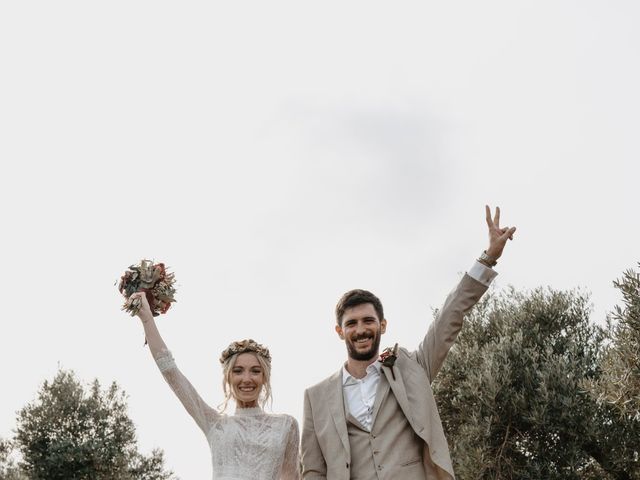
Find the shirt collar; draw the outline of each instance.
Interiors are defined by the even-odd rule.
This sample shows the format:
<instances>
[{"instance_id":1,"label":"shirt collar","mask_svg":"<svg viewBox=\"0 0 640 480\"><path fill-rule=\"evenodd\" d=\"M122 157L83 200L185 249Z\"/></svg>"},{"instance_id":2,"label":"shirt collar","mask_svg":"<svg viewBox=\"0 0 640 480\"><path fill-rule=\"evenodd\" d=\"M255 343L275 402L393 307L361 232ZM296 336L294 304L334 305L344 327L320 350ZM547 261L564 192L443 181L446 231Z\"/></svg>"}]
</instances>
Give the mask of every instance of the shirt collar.
<instances>
[{"instance_id":1,"label":"shirt collar","mask_svg":"<svg viewBox=\"0 0 640 480\"><path fill-rule=\"evenodd\" d=\"M367 376L373 373L374 374L379 375L380 373L382 364L377 360L368 366L366 370ZM350 383L358 380L353 377L346 369L346 362L342 368L342 382L345 386L348 382Z\"/></svg>"}]
</instances>

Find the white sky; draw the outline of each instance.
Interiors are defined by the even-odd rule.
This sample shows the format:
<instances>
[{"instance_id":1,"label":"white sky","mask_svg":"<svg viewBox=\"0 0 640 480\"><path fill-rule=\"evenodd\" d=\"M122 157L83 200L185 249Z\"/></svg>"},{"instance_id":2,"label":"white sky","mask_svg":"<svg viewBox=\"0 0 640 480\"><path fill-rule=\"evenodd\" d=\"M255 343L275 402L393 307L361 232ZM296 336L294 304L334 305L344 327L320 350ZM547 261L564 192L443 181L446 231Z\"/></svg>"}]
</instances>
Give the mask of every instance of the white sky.
<instances>
[{"instance_id":1,"label":"white sky","mask_svg":"<svg viewBox=\"0 0 640 480\"><path fill-rule=\"evenodd\" d=\"M114 285L127 266L145 257L168 263L178 277L178 302L158 324L183 371L213 406L221 400L219 353L231 340L251 337L270 346L274 359L274 410L301 417L303 389L337 370L346 354L333 329L333 308L341 293L352 288L369 288L382 298L390 325L382 343L415 346L445 295L486 245L483 204L502 206L504 223L519 228L498 266L497 286L579 288L592 292L595 320L601 321L619 298L611 283L640 259L637 203L640 93L640 4L632 1L502 1L486 2L180 2L152 1L1 2L0 7L0 197L3 207L0 358L4 378L0 403L0 436L10 436L16 411L33 399L40 384L60 367L74 369L83 380L116 381L126 390L142 448L163 447L168 465L184 480L211 478L210 457L205 439L165 385L143 344L141 325L118 310L122 301Z\"/></svg>"}]
</instances>

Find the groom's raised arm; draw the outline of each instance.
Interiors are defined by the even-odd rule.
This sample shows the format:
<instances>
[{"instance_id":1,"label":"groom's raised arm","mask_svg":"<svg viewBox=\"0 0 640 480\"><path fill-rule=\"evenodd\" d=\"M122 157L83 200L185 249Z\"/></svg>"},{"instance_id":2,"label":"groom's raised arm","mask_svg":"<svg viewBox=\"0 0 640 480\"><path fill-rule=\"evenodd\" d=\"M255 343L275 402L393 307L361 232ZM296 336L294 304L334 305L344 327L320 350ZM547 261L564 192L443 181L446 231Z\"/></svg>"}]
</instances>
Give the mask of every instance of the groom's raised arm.
<instances>
[{"instance_id":1,"label":"groom's raised arm","mask_svg":"<svg viewBox=\"0 0 640 480\"><path fill-rule=\"evenodd\" d=\"M500 257L508 240L512 239L516 228L500 227L500 210L498 206L492 219L490 207L486 206L485 210L489 236L489 246L452 292L447 297L443 306L436 317L429 326L427 333L417 352L417 359L427 373L430 383L434 379L441 367L462 326L464 316L477 302L488 287L491 281L497 274L492 268Z\"/></svg>"}]
</instances>

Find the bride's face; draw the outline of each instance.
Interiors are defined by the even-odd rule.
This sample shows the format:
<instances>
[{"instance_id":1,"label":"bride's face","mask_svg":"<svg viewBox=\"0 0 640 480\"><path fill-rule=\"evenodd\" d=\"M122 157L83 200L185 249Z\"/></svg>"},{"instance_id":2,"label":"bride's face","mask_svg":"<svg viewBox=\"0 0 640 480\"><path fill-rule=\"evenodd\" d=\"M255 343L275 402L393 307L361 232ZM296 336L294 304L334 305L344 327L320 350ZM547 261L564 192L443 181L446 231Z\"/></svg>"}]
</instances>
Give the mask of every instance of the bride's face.
<instances>
[{"instance_id":1,"label":"bride's face","mask_svg":"<svg viewBox=\"0 0 640 480\"><path fill-rule=\"evenodd\" d=\"M258 406L258 401L261 390L264 383L264 372L255 354L251 353L242 353L237 356L231 371L230 381L234 398L239 407L244 408L254 407Z\"/></svg>"}]
</instances>

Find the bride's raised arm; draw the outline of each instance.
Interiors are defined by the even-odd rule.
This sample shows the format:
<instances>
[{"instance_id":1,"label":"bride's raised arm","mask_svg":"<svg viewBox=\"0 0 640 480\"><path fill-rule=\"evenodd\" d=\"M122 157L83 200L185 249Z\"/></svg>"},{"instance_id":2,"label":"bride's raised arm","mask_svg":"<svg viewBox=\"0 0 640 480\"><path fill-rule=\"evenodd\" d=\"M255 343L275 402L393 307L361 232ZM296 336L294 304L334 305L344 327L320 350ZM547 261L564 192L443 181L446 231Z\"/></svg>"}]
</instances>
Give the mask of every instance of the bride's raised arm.
<instances>
[{"instance_id":1,"label":"bride's raised arm","mask_svg":"<svg viewBox=\"0 0 640 480\"><path fill-rule=\"evenodd\" d=\"M151 353L165 379L187 411L206 435L210 429L213 421L220 415L217 411L209 406L200 396L196 390L184 375L179 370L171 353L168 349L157 327L145 294L141 292L137 292L131 295L129 301L139 297L141 306L137 314L143 325L146 339Z\"/></svg>"}]
</instances>

